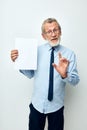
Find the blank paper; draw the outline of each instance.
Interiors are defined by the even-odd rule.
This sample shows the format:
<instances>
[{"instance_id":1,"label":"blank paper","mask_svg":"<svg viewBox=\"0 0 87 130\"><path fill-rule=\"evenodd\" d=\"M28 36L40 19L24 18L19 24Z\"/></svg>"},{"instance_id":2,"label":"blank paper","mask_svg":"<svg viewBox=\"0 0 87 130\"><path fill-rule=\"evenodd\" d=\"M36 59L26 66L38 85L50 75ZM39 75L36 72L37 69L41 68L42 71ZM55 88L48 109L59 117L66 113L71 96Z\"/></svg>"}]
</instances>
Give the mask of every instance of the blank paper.
<instances>
[{"instance_id":1,"label":"blank paper","mask_svg":"<svg viewBox=\"0 0 87 130\"><path fill-rule=\"evenodd\" d=\"M19 54L19 55L15 62L15 67L16 69L29 70L36 70L37 68L37 50L38 40L36 39L32 39L20 38L16 38L15 43L15 49L17 49Z\"/></svg>"}]
</instances>

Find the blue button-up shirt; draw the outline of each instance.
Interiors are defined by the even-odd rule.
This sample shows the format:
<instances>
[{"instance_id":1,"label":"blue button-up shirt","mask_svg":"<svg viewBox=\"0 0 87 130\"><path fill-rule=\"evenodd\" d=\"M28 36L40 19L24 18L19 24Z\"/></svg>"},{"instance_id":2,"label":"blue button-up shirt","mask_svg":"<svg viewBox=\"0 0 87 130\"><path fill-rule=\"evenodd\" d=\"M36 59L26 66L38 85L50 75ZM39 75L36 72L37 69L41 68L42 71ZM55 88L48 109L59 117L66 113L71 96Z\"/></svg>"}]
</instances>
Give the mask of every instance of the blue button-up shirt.
<instances>
[{"instance_id":1,"label":"blue button-up shirt","mask_svg":"<svg viewBox=\"0 0 87 130\"><path fill-rule=\"evenodd\" d=\"M66 83L70 83L71 85L75 85L79 82L79 78L77 70L76 57L73 51L59 44L56 48L55 46L54 55L54 63L58 64L59 61L58 56L59 51L62 55L64 57L68 59L70 63L69 64L67 71L67 78L63 79L62 78L60 74L54 69L54 81L53 96L53 100L51 101L48 100L48 96L49 78L49 73L50 61L51 47L49 43L45 43L47 44L40 45L38 48L37 61L37 70L20 70L20 72L21 72L29 78L30 78L34 77L34 86L32 98L32 103L35 109L42 113L49 113L54 112L58 110L63 106L64 106L64 101L65 89Z\"/></svg>"}]
</instances>

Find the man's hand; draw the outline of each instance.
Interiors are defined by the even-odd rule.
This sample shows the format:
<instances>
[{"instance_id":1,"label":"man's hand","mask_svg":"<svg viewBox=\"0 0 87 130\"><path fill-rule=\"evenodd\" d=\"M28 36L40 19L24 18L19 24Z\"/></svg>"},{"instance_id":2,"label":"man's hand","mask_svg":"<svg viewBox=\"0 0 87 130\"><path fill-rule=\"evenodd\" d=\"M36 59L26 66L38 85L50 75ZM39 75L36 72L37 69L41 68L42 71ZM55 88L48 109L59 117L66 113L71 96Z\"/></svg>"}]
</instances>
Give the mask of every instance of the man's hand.
<instances>
[{"instance_id":1,"label":"man's hand","mask_svg":"<svg viewBox=\"0 0 87 130\"><path fill-rule=\"evenodd\" d=\"M11 53L11 59L14 63L16 59L17 59L18 55L18 50L12 50Z\"/></svg>"},{"instance_id":2,"label":"man's hand","mask_svg":"<svg viewBox=\"0 0 87 130\"><path fill-rule=\"evenodd\" d=\"M58 54L59 58L59 64L57 65L54 63L52 64L59 74L60 74L62 78L66 78L67 76L67 67L68 69L69 62L66 58L62 57L61 53Z\"/></svg>"}]
</instances>

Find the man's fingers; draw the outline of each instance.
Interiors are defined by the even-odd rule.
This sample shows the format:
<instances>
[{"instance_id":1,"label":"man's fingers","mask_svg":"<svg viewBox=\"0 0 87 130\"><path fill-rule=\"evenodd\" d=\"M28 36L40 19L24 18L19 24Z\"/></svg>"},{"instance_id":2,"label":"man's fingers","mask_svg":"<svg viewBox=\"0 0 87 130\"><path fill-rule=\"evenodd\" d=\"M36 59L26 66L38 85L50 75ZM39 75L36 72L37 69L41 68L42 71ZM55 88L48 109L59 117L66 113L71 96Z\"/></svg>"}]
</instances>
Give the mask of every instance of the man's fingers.
<instances>
[{"instance_id":1,"label":"man's fingers","mask_svg":"<svg viewBox=\"0 0 87 130\"><path fill-rule=\"evenodd\" d=\"M57 65L54 63L52 64L55 69L57 68Z\"/></svg>"},{"instance_id":2,"label":"man's fingers","mask_svg":"<svg viewBox=\"0 0 87 130\"><path fill-rule=\"evenodd\" d=\"M11 57L12 61L15 61L17 59L18 55L18 50L12 50L11 53Z\"/></svg>"},{"instance_id":3,"label":"man's fingers","mask_svg":"<svg viewBox=\"0 0 87 130\"><path fill-rule=\"evenodd\" d=\"M16 54L18 54L18 50L12 50L11 53L11 55Z\"/></svg>"},{"instance_id":4,"label":"man's fingers","mask_svg":"<svg viewBox=\"0 0 87 130\"><path fill-rule=\"evenodd\" d=\"M60 52L58 54L60 60L62 57L62 56Z\"/></svg>"}]
</instances>

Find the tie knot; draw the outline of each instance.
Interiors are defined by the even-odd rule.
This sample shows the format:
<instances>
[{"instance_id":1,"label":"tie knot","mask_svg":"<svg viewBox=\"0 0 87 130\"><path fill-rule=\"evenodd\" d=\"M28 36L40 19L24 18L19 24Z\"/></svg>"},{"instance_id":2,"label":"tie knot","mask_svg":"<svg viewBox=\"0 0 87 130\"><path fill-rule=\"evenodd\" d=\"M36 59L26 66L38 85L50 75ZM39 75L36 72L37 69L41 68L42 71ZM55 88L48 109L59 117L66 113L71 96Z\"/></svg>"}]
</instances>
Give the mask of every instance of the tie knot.
<instances>
[{"instance_id":1,"label":"tie knot","mask_svg":"<svg viewBox=\"0 0 87 130\"><path fill-rule=\"evenodd\" d=\"M55 49L53 46L52 48L53 52Z\"/></svg>"}]
</instances>

